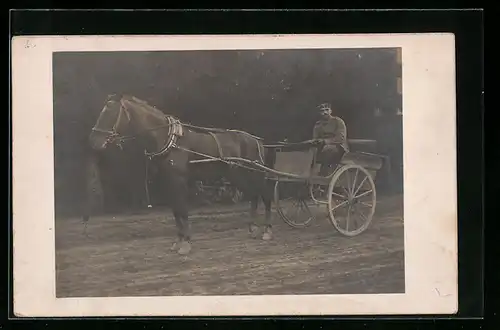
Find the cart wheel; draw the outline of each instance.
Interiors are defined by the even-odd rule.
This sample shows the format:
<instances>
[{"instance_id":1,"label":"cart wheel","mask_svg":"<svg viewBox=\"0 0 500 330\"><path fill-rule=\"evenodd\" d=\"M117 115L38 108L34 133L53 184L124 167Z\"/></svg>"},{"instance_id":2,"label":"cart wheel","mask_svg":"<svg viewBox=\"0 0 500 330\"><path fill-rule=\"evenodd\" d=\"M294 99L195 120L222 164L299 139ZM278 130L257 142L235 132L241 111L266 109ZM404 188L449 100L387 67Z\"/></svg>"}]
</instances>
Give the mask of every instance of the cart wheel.
<instances>
[{"instance_id":1,"label":"cart wheel","mask_svg":"<svg viewBox=\"0 0 500 330\"><path fill-rule=\"evenodd\" d=\"M315 218L315 217L311 209L314 204L310 199L308 185L302 182L282 182L276 181L274 192L274 200L276 207L278 213L285 223L294 228L303 228L308 226Z\"/></svg>"},{"instance_id":2,"label":"cart wheel","mask_svg":"<svg viewBox=\"0 0 500 330\"><path fill-rule=\"evenodd\" d=\"M374 182L371 176L367 170L361 166L357 165L345 165L338 169L333 176L328 189L328 207L330 220L334 227L342 234L346 236L355 236L360 234L368 228L374 215L376 204L376 190Z\"/></svg>"}]
</instances>

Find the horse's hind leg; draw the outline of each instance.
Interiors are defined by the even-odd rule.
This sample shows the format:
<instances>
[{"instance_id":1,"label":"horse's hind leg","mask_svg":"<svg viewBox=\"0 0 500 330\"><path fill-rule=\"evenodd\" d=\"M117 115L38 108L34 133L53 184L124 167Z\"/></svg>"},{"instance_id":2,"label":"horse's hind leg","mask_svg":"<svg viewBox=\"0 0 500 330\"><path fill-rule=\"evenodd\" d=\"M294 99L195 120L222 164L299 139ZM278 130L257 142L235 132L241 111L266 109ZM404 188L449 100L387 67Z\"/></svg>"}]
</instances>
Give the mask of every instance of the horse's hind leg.
<instances>
[{"instance_id":1,"label":"horse's hind leg","mask_svg":"<svg viewBox=\"0 0 500 330\"><path fill-rule=\"evenodd\" d=\"M179 254L184 255L189 253L191 249L191 236L190 225L187 213L183 208L179 208L176 204L173 211L176 223L178 230L178 239L173 245L171 249L176 250Z\"/></svg>"},{"instance_id":2,"label":"horse's hind leg","mask_svg":"<svg viewBox=\"0 0 500 330\"><path fill-rule=\"evenodd\" d=\"M252 181L253 177L253 172L249 172L240 168L236 168L230 167L226 177L236 186L240 189L249 200L250 204L249 217L248 225L249 235L253 238L257 238L259 227L257 224L257 212L259 199L259 195L256 193L256 189L252 186L256 183Z\"/></svg>"},{"instance_id":3,"label":"horse's hind leg","mask_svg":"<svg viewBox=\"0 0 500 330\"><path fill-rule=\"evenodd\" d=\"M272 215L271 211L272 201L272 189L270 185L265 178L260 178L252 181L250 184L256 185L252 190L251 198L250 219L249 228L249 232L253 238L257 238L259 229L259 225L257 223L258 214L257 213L259 199L263 198L262 199L263 203L265 207L265 215L263 227L264 228L262 236L263 240L272 240ZM260 179L261 185L258 185Z\"/></svg>"}]
</instances>

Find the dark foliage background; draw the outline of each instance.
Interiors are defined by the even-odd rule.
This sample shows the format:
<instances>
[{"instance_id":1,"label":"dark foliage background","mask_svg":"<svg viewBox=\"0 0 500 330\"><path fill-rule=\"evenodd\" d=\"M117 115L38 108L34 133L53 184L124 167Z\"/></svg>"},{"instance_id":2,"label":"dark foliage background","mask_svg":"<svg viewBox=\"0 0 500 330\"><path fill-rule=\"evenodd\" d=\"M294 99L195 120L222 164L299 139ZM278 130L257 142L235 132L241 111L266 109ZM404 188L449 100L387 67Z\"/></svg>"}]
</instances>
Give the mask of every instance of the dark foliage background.
<instances>
[{"instance_id":1,"label":"dark foliage background","mask_svg":"<svg viewBox=\"0 0 500 330\"><path fill-rule=\"evenodd\" d=\"M286 138L294 141L309 139L317 115L316 106L324 102L331 102L336 113L344 119L348 127L348 138L362 138L378 140L378 152L387 154L392 160L392 191L402 190L402 124L401 119L402 101L398 83L401 73L398 49L354 49L314 50L181 51L161 52L101 52L55 53L53 59L56 211L71 214L79 211L85 192L85 171L91 155L87 143L88 135L98 116L109 93L129 93L147 101L165 112L178 116L184 121L199 125L241 129L274 141ZM132 143L122 152L116 152L99 160L105 206L109 209L139 208L145 205L144 176L144 160L136 153L142 151ZM154 200L162 200L161 186L152 191Z\"/></svg>"}]
</instances>

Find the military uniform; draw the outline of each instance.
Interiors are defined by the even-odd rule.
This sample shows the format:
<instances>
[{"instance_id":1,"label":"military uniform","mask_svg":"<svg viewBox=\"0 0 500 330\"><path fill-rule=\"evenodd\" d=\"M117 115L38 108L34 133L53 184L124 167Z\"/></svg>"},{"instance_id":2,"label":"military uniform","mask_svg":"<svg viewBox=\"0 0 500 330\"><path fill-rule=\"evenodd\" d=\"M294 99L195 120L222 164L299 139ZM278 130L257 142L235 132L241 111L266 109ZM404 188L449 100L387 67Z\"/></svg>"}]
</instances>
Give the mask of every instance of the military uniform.
<instances>
[{"instance_id":1,"label":"military uniform","mask_svg":"<svg viewBox=\"0 0 500 330\"><path fill-rule=\"evenodd\" d=\"M317 121L313 129L313 139L320 139L325 141L325 143L319 151L317 161L318 163L322 164L322 171L323 175L327 167L326 165L334 165L338 163L345 152L348 152L347 137L347 129L343 120L338 117L330 117L330 118Z\"/></svg>"}]
</instances>

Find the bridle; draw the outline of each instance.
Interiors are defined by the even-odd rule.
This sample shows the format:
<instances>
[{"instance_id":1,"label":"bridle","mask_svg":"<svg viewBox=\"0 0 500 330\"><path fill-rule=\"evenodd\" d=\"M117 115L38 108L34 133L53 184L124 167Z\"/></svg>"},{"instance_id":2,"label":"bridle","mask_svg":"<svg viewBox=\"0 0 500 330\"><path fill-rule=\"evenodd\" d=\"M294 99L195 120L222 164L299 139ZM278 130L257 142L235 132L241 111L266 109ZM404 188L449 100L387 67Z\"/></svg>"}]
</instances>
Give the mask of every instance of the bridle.
<instances>
[{"instance_id":1,"label":"bridle","mask_svg":"<svg viewBox=\"0 0 500 330\"><path fill-rule=\"evenodd\" d=\"M149 159L166 154L172 148L176 147L176 143L179 137L183 135L182 123L178 119L168 115L164 115L168 123L164 125L146 129L134 135L123 135L118 132L118 127L124 112L130 124L131 117L122 100L120 100L120 106L118 115L116 121L111 130L100 129L96 126L92 127L92 131L103 133L107 135L104 145L105 147L109 144L114 144L123 150L122 144L126 141L135 139L145 132L169 127L168 137L164 146L157 152L149 152L145 150L145 154ZM105 111L106 107L102 110Z\"/></svg>"},{"instance_id":2,"label":"bridle","mask_svg":"<svg viewBox=\"0 0 500 330\"><path fill-rule=\"evenodd\" d=\"M126 109L122 101L120 101L120 106L118 115L116 120L114 124L110 130L100 129L102 128L97 127L97 123L92 129L92 131L107 134L107 136L104 144L105 148L108 144L113 144L117 145L121 149L123 149L122 143L127 139L131 139L132 136L129 137L121 135L118 131L118 127L120 124L124 112L125 113L129 122L130 122L130 115ZM106 111L107 105L102 111L102 112Z\"/></svg>"}]
</instances>

